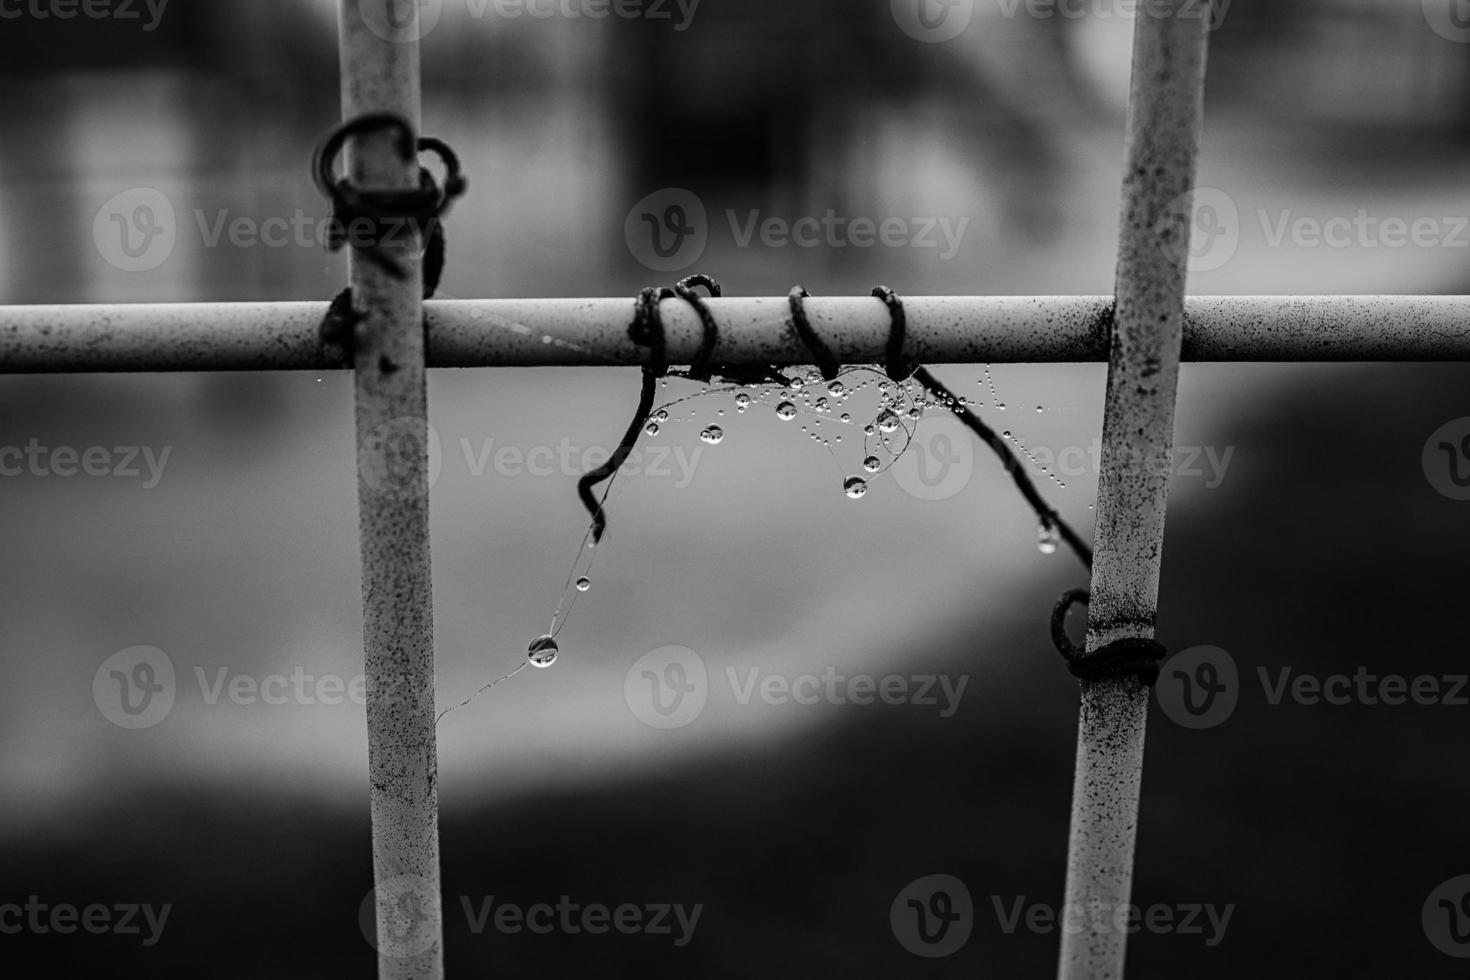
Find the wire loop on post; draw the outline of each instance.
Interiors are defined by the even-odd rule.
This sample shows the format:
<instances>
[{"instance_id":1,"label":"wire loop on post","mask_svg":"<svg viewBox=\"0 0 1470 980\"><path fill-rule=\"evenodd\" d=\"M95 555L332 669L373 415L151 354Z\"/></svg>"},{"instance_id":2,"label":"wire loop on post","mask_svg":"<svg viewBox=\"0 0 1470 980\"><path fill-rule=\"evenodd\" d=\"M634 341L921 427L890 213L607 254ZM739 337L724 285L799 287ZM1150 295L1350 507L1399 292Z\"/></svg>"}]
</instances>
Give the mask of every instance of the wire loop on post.
<instances>
[{"instance_id":1,"label":"wire loop on post","mask_svg":"<svg viewBox=\"0 0 1470 980\"><path fill-rule=\"evenodd\" d=\"M810 295L806 289L799 285L791 290L788 297L794 329L803 343L812 354L823 379L829 382L835 379L841 371L841 365L812 328L805 307L805 301Z\"/></svg>"},{"instance_id":2,"label":"wire loop on post","mask_svg":"<svg viewBox=\"0 0 1470 980\"><path fill-rule=\"evenodd\" d=\"M431 254L426 260L426 281L436 285L443 263L443 244L438 224L454 200L463 194L467 186L457 155L442 140L431 137L416 139L409 122L392 113L368 113L337 126L319 146L313 158L313 177L320 191L332 201L333 209L326 245L329 251L338 251L349 243L377 266L396 279L406 278L407 271L381 248L382 241L406 231L420 231ZM380 130L389 130L395 138L395 149L405 163L412 160L418 152L431 152L439 157L447 170L442 189L428 168L420 167L419 187L408 190L366 190L355 187L347 177L335 178L334 166L349 138Z\"/></svg>"},{"instance_id":3,"label":"wire loop on post","mask_svg":"<svg viewBox=\"0 0 1470 980\"><path fill-rule=\"evenodd\" d=\"M1074 677L1082 682L1136 676L1147 687L1153 687L1158 679L1161 665L1167 654L1165 647L1155 639L1137 637L1120 639L1108 644L1089 654L1072 642L1066 631L1066 617L1072 606L1090 603L1090 591L1083 589L1072 589L1062 594L1052 611L1050 626L1052 640Z\"/></svg>"},{"instance_id":4,"label":"wire loop on post","mask_svg":"<svg viewBox=\"0 0 1470 980\"><path fill-rule=\"evenodd\" d=\"M690 366L688 374L689 379L707 383L712 380L714 371L711 361L719 339L718 325L708 306L696 290L700 286L707 290L711 298L721 298L722 288L719 282L709 275L696 274L679 281L674 288L675 294L693 308L700 319L703 329L701 346Z\"/></svg>"},{"instance_id":5,"label":"wire loop on post","mask_svg":"<svg viewBox=\"0 0 1470 980\"><path fill-rule=\"evenodd\" d=\"M438 288L446 262L447 248L442 219L455 199L463 195L468 186L458 155L441 139L429 136L416 139L408 121L393 113L366 113L334 128L315 151L311 168L316 186L332 203L333 213L325 243L328 251L337 251L349 244L385 273L402 281L408 272L381 248L383 242L398 235L420 231L423 237L423 299L432 298ZM334 167L349 138L384 129L394 134L394 149L405 163L426 152L436 155L446 169L442 189L428 168L420 166L419 186L413 190L375 191L357 189L346 177L335 178ZM322 343L350 352L356 326L361 318L355 311L350 286L335 296L318 330Z\"/></svg>"},{"instance_id":6,"label":"wire loop on post","mask_svg":"<svg viewBox=\"0 0 1470 980\"><path fill-rule=\"evenodd\" d=\"M914 367L905 363L904 354L907 330L907 315L902 301L892 289L883 285L878 285L872 290L872 295L884 303L890 314L891 326L886 351L885 370L890 380L900 383L913 373Z\"/></svg>"}]
</instances>

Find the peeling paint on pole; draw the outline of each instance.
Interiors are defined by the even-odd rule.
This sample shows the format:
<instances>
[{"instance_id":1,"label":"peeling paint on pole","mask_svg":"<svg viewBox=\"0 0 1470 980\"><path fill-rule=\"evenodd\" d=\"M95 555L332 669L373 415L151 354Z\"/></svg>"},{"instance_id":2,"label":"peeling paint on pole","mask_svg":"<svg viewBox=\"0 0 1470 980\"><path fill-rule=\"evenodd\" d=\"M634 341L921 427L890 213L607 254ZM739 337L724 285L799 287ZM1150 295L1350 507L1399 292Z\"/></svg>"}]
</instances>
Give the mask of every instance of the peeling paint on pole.
<instances>
[{"instance_id":1,"label":"peeling paint on pole","mask_svg":"<svg viewBox=\"0 0 1470 980\"><path fill-rule=\"evenodd\" d=\"M1208 21L1196 15L1194 0L1170 0L1141 7L1136 16L1114 328L1107 383L1087 652L1123 638L1153 638L1168 489L1168 475L1138 462L1170 457L1185 314L1186 262L1193 217L1190 202L1201 132ZM1085 912L1087 921L1116 922L1115 914L1130 903L1149 690L1137 678L1128 677L1082 684L1065 906ZM1123 976L1127 934L1116 927L1063 933L1059 972L1063 980L1106 980Z\"/></svg>"},{"instance_id":2,"label":"peeling paint on pole","mask_svg":"<svg viewBox=\"0 0 1470 980\"><path fill-rule=\"evenodd\" d=\"M377 942L380 978L428 980L443 977L442 916L439 851L427 468L427 407L420 264L414 242L386 241L381 248L411 274L398 280L354 253L351 264L354 305L363 316L355 336L356 407L359 519L363 584L365 662ZM397 113L419 131L419 54L417 41L391 42L370 28L364 7L393 5L397 0L341 0L340 11L342 102L344 119L377 112ZM401 160L387 132L358 137L349 144L349 175L358 187L389 190L417 187L418 164Z\"/></svg>"}]
</instances>

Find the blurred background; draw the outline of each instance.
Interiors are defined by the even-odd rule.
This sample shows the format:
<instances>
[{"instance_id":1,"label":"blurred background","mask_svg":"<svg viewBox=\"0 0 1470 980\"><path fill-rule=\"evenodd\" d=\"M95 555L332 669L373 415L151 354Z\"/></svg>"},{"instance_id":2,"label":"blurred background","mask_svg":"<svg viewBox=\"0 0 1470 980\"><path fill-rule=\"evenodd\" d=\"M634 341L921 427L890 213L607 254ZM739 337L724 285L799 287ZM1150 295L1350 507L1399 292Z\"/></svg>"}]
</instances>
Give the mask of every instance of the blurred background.
<instances>
[{"instance_id":1,"label":"blurred background","mask_svg":"<svg viewBox=\"0 0 1470 980\"><path fill-rule=\"evenodd\" d=\"M524 671L439 724L447 965L452 975L763 976L1045 976L1055 968L1056 932L1006 925L998 909L1062 901L1077 692L1046 637L1051 601L1086 576L1069 554L1039 554L1034 520L992 458L926 421L907 462L854 502L840 491L863 457L854 440L824 448L759 402L746 412L713 394L679 405L656 439L666 464L620 480L610 534L547 671ZM365 976L375 964L358 916L371 882L363 708L299 695L273 705L248 691L274 677L351 680L362 670L351 379L343 373L6 377L0 381L0 447L49 454L0 478L0 902L170 906L158 936L0 930L8 975ZM1112 291L1131 23L1124 3L958 2L956 37L925 37L897 0L716 0L631 4L600 20L587 2L537 7L448 0L424 3L424 127L459 150L472 186L450 217L445 297L626 295L674 279L637 236L639 204L680 189L700 202L705 243L688 268L716 274L732 295L863 294L880 280L904 294L1106 294ZM1441 883L1470 871L1463 830L1470 778L1462 705L1271 704L1256 672L1464 674L1463 628L1449 617L1466 572L1467 504L1438 491L1423 462L1432 432L1470 412L1461 365L1185 366L1176 441L1195 455L1175 469L1159 629L1169 648L1222 647L1241 668L1240 704L1224 723L1200 732L1153 713L1143 794L1136 902L1234 909L1224 936L1147 931L1130 942L1130 975L1463 976L1426 931L1422 907ZM329 214L307 175L312 146L339 120L335 5L329 0L204 0L102 5L68 19L64 2L0 6L0 303L327 300L346 282L346 262L305 232L271 242L227 229L317 228ZM1470 25L1454 0L1237 0L1216 5L1200 185L1211 191L1190 276L1193 293L1465 293L1470 285ZM432 498L438 702L451 706L518 664L558 603L586 524L573 487L589 450L612 448L637 400L633 370L433 372L428 383L440 462ZM964 366L937 373L1031 454L1043 490L1090 539L1096 468L1090 450L1101 431L1102 365ZM691 937L478 931L464 905L497 902L703 907ZM957 706L779 702L740 695L747 678L831 673L966 681ZM908 883L935 873L962 879L974 901L970 940L950 957L917 957L890 926L890 906ZM640 657L672 644L694 650L709 672L705 710L682 728L646 724L625 682ZM136 730L111 721L93 684L115 653L157 647L175 670L172 709ZM851 236L809 247L743 229L828 215L902 226L903 245L857 245ZM105 476L65 475L56 449L107 451ZM565 446L554 466L528 467L530 453ZM727 437L712 447L698 433L718 419ZM1394 239L1392 220L1426 231Z\"/></svg>"}]
</instances>

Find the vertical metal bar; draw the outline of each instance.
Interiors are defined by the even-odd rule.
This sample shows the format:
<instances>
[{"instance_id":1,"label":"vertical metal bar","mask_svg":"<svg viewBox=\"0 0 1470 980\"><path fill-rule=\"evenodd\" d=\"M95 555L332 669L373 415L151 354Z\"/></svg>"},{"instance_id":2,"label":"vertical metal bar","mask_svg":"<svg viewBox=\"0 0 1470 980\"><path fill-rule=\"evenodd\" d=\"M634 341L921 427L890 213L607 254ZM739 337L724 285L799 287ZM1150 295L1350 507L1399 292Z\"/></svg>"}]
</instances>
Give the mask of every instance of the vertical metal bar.
<instances>
[{"instance_id":1,"label":"vertical metal bar","mask_svg":"<svg viewBox=\"0 0 1470 980\"><path fill-rule=\"evenodd\" d=\"M350 273L355 307L363 317L355 337L358 484L377 945L380 977L427 979L443 977L430 563L428 509L427 409L421 275L416 235L385 242L382 249L410 273L402 280L354 254ZM416 25L398 23L405 16L417 18L419 5L387 0L340 0L341 103L346 120L366 113L393 112L409 122L416 133L420 125L420 69ZM387 190L417 187L418 163L403 160L387 132L360 136L349 145L349 174L357 187Z\"/></svg>"},{"instance_id":2,"label":"vertical metal bar","mask_svg":"<svg viewBox=\"0 0 1470 980\"><path fill-rule=\"evenodd\" d=\"M1181 349L1189 235L1193 221L1190 200L1201 132L1209 5L1187 0L1152 0L1136 13L1115 317L1107 387L1087 652L1122 638L1152 638L1154 631L1168 487L1175 403ZM1123 973L1127 934L1120 917L1130 901L1149 690L1137 678L1085 682L1082 687L1066 887L1066 912L1078 926L1063 930L1059 975L1064 980L1119 978Z\"/></svg>"}]
</instances>

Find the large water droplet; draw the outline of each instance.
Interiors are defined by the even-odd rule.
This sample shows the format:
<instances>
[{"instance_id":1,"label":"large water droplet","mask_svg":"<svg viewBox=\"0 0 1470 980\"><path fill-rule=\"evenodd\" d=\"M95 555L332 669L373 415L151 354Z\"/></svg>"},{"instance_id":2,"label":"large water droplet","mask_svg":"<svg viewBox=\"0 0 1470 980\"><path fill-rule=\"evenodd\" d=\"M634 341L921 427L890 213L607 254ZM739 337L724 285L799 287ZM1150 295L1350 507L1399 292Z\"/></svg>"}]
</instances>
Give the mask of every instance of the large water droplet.
<instances>
[{"instance_id":1,"label":"large water droplet","mask_svg":"<svg viewBox=\"0 0 1470 980\"><path fill-rule=\"evenodd\" d=\"M864 468L870 473L877 473L881 468L881 460L875 456L868 456L864 462Z\"/></svg>"},{"instance_id":2,"label":"large water droplet","mask_svg":"<svg viewBox=\"0 0 1470 980\"><path fill-rule=\"evenodd\" d=\"M821 397L816 400L814 408L819 412L826 412L829 408L829 403L827 398Z\"/></svg>"},{"instance_id":3,"label":"large water droplet","mask_svg":"<svg viewBox=\"0 0 1470 980\"><path fill-rule=\"evenodd\" d=\"M1058 549L1059 537L1057 530L1052 526L1044 524L1038 527L1038 551L1045 556L1055 554Z\"/></svg>"},{"instance_id":4,"label":"large water droplet","mask_svg":"<svg viewBox=\"0 0 1470 980\"><path fill-rule=\"evenodd\" d=\"M892 433L898 429L900 425L900 421L897 415L890 410L885 410L878 417L876 421L877 426L880 432L887 434Z\"/></svg>"},{"instance_id":5,"label":"large water droplet","mask_svg":"<svg viewBox=\"0 0 1470 980\"><path fill-rule=\"evenodd\" d=\"M868 489L867 481L859 477L849 477L844 484L844 489L846 496L852 499L860 499L865 495Z\"/></svg>"},{"instance_id":6,"label":"large water droplet","mask_svg":"<svg viewBox=\"0 0 1470 980\"><path fill-rule=\"evenodd\" d=\"M795 418L797 414L796 406L791 401L782 401L776 408L776 414L778 418L784 421L789 421Z\"/></svg>"},{"instance_id":7,"label":"large water droplet","mask_svg":"<svg viewBox=\"0 0 1470 980\"><path fill-rule=\"evenodd\" d=\"M829 394L840 397L846 393L846 386L839 380L833 380L828 387Z\"/></svg>"},{"instance_id":8,"label":"large water droplet","mask_svg":"<svg viewBox=\"0 0 1470 980\"><path fill-rule=\"evenodd\" d=\"M710 445L716 445L723 441L725 434L722 428L718 426L710 426L702 431L700 436L701 440Z\"/></svg>"},{"instance_id":9,"label":"large water droplet","mask_svg":"<svg viewBox=\"0 0 1470 980\"><path fill-rule=\"evenodd\" d=\"M668 421L669 415L666 410L660 410L654 415L655 420L661 423Z\"/></svg>"},{"instance_id":10,"label":"large water droplet","mask_svg":"<svg viewBox=\"0 0 1470 980\"><path fill-rule=\"evenodd\" d=\"M534 667L543 669L551 666L557 658L559 648L552 634L546 634L533 641L528 648L528 662Z\"/></svg>"},{"instance_id":11,"label":"large water droplet","mask_svg":"<svg viewBox=\"0 0 1470 980\"><path fill-rule=\"evenodd\" d=\"M657 436L661 430L657 422L649 421L645 427L645 432L649 437Z\"/></svg>"},{"instance_id":12,"label":"large water droplet","mask_svg":"<svg viewBox=\"0 0 1470 980\"><path fill-rule=\"evenodd\" d=\"M576 581L576 587L579 592L587 592L590 588L590 579L584 576L580 578Z\"/></svg>"}]
</instances>

